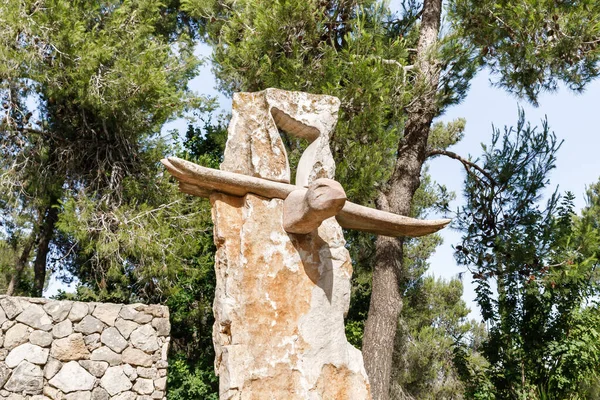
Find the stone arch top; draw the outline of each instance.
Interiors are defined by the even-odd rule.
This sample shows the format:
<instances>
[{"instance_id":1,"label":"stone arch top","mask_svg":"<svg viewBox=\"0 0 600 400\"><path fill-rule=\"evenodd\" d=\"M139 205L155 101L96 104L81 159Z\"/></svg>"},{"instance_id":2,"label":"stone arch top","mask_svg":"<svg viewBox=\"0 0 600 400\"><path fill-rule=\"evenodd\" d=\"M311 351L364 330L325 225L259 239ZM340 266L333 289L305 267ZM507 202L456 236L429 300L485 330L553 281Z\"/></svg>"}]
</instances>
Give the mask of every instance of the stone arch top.
<instances>
[{"instance_id":1,"label":"stone arch top","mask_svg":"<svg viewBox=\"0 0 600 400\"><path fill-rule=\"evenodd\" d=\"M329 146L329 140L337 121L340 102L336 97L275 89L271 88L258 92L251 93L245 92L234 94L231 120L228 130L228 138L221 170L249 175L279 182L290 183L290 169L287 154L280 135L280 130L290 135L308 140L310 144L301 157L296 174L296 185L305 186L319 178L335 178L335 164Z\"/></svg>"}]
</instances>

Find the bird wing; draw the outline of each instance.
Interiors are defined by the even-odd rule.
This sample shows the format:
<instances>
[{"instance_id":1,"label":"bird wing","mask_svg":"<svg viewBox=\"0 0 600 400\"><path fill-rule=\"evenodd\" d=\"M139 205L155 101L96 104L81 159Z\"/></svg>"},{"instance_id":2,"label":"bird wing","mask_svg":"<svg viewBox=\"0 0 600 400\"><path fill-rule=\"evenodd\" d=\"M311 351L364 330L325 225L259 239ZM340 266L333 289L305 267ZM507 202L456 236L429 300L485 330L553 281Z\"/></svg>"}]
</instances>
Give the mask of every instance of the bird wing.
<instances>
[{"instance_id":1,"label":"bird wing","mask_svg":"<svg viewBox=\"0 0 600 400\"><path fill-rule=\"evenodd\" d=\"M209 197L212 192L220 192L236 196L243 196L249 193L257 194L264 197L285 199L292 191L305 188L290 184L272 181L256 177L204 167L176 157L170 157L161 161L170 173L180 181L180 191L200 197ZM433 233L447 226L451 221L450 219L430 220L421 220L379 210L346 201L342 210L337 214L336 219L343 228L363 231L379 235L396 237L401 236L417 237Z\"/></svg>"}]
</instances>

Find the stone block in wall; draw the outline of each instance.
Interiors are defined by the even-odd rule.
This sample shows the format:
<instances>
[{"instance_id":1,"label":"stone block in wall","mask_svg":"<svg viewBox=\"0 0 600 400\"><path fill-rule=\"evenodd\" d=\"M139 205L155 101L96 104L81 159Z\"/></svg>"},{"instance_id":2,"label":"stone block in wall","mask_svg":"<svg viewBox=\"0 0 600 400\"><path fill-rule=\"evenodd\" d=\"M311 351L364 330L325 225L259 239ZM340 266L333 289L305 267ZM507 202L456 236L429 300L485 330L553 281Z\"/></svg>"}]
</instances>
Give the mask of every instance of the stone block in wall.
<instances>
[{"instance_id":1,"label":"stone block in wall","mask_svg":"<svg viewBox=\"0 0 600 400\"><path fill-rule=\"evenodd\" d=\"M31 298L0 296L0 399L65 400L101 400L116 399L141 400L150 398L158 400L166 399L167 352L170 340L169 313L167 307L158 305L89 303Z\"/></svg>"}]
</instances>

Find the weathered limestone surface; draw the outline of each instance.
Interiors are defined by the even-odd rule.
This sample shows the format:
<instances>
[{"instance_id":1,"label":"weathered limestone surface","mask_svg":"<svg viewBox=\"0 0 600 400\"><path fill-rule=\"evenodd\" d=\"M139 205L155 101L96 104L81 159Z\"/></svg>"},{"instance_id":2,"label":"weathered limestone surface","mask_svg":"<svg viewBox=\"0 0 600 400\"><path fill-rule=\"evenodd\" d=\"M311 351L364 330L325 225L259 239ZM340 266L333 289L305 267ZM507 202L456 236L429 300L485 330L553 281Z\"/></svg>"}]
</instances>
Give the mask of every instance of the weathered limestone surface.
<instances>
[{"instance_id":1,"label":"weathered limestone surface","mask_svg":"<svg viewBox=\"0 0 600 400\"><path fill-rule=\"evenodd\" d=\"M220 377L220 399L371 399L370 391L361 353L347 342L344 331L344 316L349 307L351 264L341 229L335 218L327 218L316 231L306 234L287 234L282 225L284 201L276 198L268 199L252 194L237 197L216 193L211 196L215 228L217 289L214 305L215 320L213 335L216 351L215 368ZM320 178L334 178L335 167L328 145L329 135L336 123L339 101L333 97L269 89L258 93L243 93L234 95L233 113L225 157L221 169L288 183L290 174L284 146L277 128L312 141L310 152L304 154L297 184L306 185Z\"/></svg>"},{"instance_id":2,"label":"weathered limestone surface","mask_svg":"<svg viewBox=\"0 0 600 400\"><path fill-rule=\"evenodd\" d=\"M115 399L166 399L166 371L170 329L168 309L163 306L129 305L79 302L0 296L0 399L86 400Z\"/></svg>"}]
</instances>

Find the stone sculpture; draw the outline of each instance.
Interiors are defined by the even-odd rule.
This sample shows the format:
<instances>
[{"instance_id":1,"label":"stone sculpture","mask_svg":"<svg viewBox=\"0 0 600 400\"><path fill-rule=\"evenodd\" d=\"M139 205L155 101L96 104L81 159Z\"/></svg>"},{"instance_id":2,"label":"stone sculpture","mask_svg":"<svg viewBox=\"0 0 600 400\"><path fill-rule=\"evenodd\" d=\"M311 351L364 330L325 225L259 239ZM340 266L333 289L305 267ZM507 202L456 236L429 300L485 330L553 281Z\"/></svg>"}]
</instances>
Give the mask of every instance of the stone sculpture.
<instances>
[{"instance_id":1,"label":"stone sculpture","mask_svg":"<svg viewBox=\"0 0 600 400\"><path fill-rule=\"evenodd\" d=\"M343 320L349 307L351 264L341 227L392 236L418 236L434 232L448 224L449 220L422 221L360 206L347 201L342 186L334 180L335 166L329 147L329 137L335 126L340 102L335 97L268 89L257 93L234 94L232 115L224 158L220 171L202 167L174 157L161 161L179 181L181 191L197 196L209 197L213 208L214 238L217 249L215 264L217 283L214 305L215 323L212 335L216 352L215 369L220 378L220 399L371 399L370 390L361 352L346 341ZM290 184L290 170L280 131L310 141L299 162L295 185Z\"/></svg>"}]
</instances>

